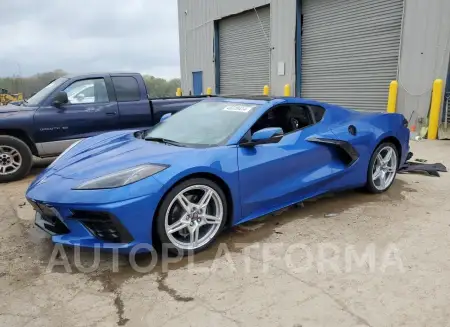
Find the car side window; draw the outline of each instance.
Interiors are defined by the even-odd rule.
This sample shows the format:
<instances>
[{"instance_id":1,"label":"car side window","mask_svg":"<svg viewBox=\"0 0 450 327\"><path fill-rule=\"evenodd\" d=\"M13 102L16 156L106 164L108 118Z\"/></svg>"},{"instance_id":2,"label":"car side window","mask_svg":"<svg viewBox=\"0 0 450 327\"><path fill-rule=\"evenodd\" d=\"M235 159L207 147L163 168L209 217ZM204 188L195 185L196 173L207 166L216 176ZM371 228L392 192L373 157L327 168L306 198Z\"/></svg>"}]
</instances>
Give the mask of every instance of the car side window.
<instances>
[{"instance_id":1,"label":"car side window","mask_svg":"<svg viewBox=\"0 0 450 327\"><path fill-rule=\"evenodd\" d=\"M310 108L312 112L316 123L320 122L322 119L325 113L325 109L323 107L315 106L310 106Z\"/></svg>"},{"instance_id":2,"label":"car side window","mask_svg":"<svg viewBox=\"0 0 450 327\"><path fill-rule=\"evenodd\" d=\"M290 125L293 131L297 130L302 129L311 125L315 123L314 122L307 107L300 105L292 105L291 108L289 118Z\"/></svg>"},{"instance_id":3,"label":"car side window","mask_svg":"<svg viewBox=\"0 0 450 327\"><path fill-rule=\"evenodd\" d=\"M119 76L117 77L112 77L113 84L115 89L117 100L119 102L140 101L140 91L139 86L137 81L134 77L128 76Z\"/></svg>"},{"instance_id":4,"label":"car side window","mask_svg":"<svg viewBox=\"0 0 450 327\"><path fill-rule=\"evenodd\" d=\"M94 97L95 95L94 90L94 86L92 86L94 85L90 86L83 91L82 91L85 97Z\"/></svg>"},{"instance_id":5,"label":"car side window","mask_svg":"<svg viewBox=\"0 0 450 327\"><path fill-rule=\"evenodd\" d=\"M284 133L286 133L287 128L286 124L288 124L287 115L290 109L289 105L281 105L283 106L278 106L269 110L259 118L257 122L252 126L251 131L252 134L259 130L266 128L274 127L278 127L282 128Z\"/></svg>"},{"instance_id":6,"label":"car side window","mask_svg":"<svg viewBox=\"0 0 450 327\"><path fill-rule=\"evenodd\" d=\"M279 127L283 129L284 134L290 133L300 129L304 128L313 124L313 120L310 116L309 110L307 107L299 105L281 105L271 109L267 112L255 123L251 129L252 134L255 132L264 128L273 127Z\"/></svg>"},{"instance_id":7,"label":"car side window","mask_svg":"<svg viewBox=\"0 0 450 327\"><path fill-rule=\"evenodd\" d=\"M103 78L99 78L97 79L92 79L80 80L73 83L64 89L68 96L69 104L85 104L102 103L109 102L108 92L107 91L105 82Z\"/></svg>"}]
</instances>

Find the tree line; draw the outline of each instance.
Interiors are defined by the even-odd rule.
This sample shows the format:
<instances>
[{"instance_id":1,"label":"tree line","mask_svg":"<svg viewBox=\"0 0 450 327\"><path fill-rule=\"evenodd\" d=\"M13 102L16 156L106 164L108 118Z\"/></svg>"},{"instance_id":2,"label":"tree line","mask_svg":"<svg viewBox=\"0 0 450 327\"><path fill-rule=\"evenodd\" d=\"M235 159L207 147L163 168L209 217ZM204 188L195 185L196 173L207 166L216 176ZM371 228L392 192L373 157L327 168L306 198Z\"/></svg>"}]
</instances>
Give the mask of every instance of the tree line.
<instances>
[{"instance_id":1,"label":"tree line","mask_svg":"<svg viewBox=\"0 0 450 327\"><path fill-rule=\"evenodd\" d=\"M59 69L54 71L36 74L29 77L20 77L16 76L10 77L0 78L0 88L8 90L10 94L23 93L24 97L27 98L37 92L55 79L67 75L67 73ZM168 80L148 75L143 75L147 88L151 97L162 97L175 96L176 90L181 84L180 79L174 79Z\"/></svg>"}]
</instances>

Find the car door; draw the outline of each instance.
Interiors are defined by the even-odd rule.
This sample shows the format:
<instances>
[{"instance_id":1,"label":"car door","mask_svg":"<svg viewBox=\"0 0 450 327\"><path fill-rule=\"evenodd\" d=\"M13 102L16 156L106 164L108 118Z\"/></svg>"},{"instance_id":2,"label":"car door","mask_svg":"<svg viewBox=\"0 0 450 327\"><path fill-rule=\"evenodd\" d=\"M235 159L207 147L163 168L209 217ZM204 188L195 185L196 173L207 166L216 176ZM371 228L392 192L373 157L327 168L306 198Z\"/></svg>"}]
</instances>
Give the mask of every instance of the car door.
<instances>
[{"instance_id":1,"label":"car door","mask_svg":"<svg viewBox=\"0 0 450 327\"><path fill-rule=\"evenodd\" d=\"M278 143L258 145L252 148L238 147L238 157L242 214L242 221L251 219L300 201L305 198L321 193L331 172L332 153L328 147L311 142L306 139L319 133L323 135L330 132L323 124L315 123L309 110L308 114L309 125L304 127L294 127L302 121L301 115L294 119L291 117L283 123L283 120L275 119L275 124L290 124L292 128ZM258 121L254 126L258 129L262 127L281 127L270 123ZM304 111L310 109L303 107Z\"/></svg>"},{"instance_id":2,"label":"car door","mask_svg":"<svg viewBox=\"0 0 450 327\"><path fill-rule=\"evenodd\" d=\"M146 90L145 84L144 86L142 79L131 76L116 75L112 76L112 80L118 104L120 115L119 120L121 129L136 129L149 127L153 125L150 104L147 93L140 90Z\"/></svg>"},{"instance_id":3,"label":"car door","mask_svg":"<svg viewBox=\"0 0 450 327\"><path fill-rule=\"evenodd\" d=\"M35 138L41 156L49 156L59 154L72 143L77 140L118 129L118 110L113 91L111 87L111 82L107 76L99 76L76 80L72 80L62 86L62 90L68 94L69 103L63 105L58 108L49 103L39 108L35 115Z\"/></svg>"}]
</instances>

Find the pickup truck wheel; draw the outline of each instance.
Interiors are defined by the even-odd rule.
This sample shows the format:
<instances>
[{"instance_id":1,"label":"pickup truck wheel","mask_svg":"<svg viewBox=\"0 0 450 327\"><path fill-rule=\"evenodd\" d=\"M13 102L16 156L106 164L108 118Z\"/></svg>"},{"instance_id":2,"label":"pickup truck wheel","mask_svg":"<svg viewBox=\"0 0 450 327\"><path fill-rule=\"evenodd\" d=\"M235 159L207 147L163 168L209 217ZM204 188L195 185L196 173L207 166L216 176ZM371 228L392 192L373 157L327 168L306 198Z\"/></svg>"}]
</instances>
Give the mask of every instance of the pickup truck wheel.
<instances>
[{"instance_id":1,"label":"pickup truck wheel","mask_svg":"<svg viewBox=\"0 0 450 327\"><path fill-rule=\"evenodd\" d=\"M33 157L30 149L26 143L16 137L0 135L0 183L19 180L25 177L30 171L33 161Z\"/></svg>"}]
</instances>

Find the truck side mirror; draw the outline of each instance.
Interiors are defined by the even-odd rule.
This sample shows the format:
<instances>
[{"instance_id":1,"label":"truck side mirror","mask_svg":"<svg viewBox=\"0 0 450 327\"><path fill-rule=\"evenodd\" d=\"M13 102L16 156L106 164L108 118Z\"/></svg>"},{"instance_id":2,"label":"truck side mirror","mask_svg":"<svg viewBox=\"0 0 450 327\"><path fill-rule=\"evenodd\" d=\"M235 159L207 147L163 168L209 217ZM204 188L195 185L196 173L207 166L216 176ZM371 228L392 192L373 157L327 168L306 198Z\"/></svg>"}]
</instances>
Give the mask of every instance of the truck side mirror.
<instances>
[{"instance_id":1,"label":"truck side mirror","mask_svg":"<svg viewBox=\"0 0 450 327\"><path fill-rule=\"evenodd\" d=\"M52 104L56 107L59 108L63 105L69 102L68 99L67 93L63 91L60 91L54 96Z\"/></svg>"}]
</instances>

